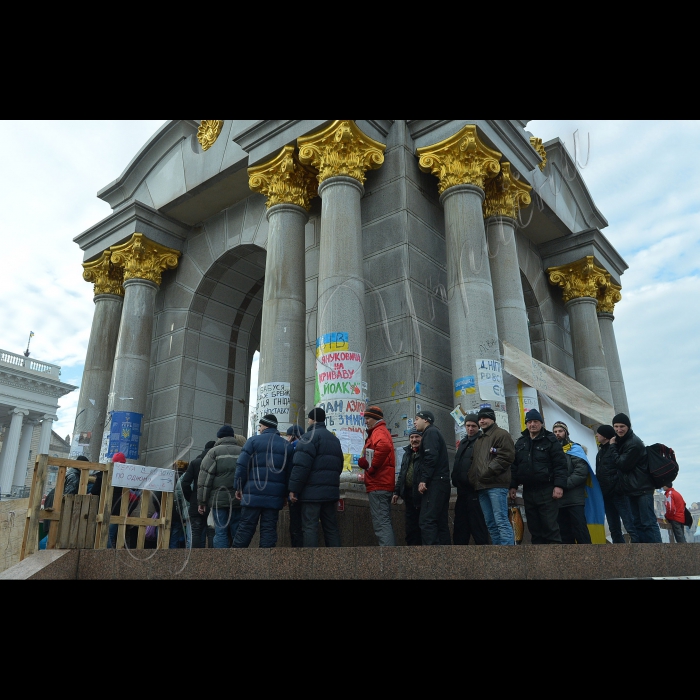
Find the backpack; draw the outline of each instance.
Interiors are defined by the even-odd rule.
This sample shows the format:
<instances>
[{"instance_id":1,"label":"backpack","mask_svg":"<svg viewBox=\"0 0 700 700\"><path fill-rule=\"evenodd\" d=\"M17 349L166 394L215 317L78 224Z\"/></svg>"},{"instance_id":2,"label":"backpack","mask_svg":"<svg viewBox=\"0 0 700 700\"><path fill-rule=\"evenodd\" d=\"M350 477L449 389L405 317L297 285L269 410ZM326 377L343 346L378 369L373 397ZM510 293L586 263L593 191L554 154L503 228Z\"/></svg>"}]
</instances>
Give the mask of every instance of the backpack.
<instances>
[{"instance_id":1,"label":"backpack","mask_svg":"<svg viewBox=\"0 0 700 700\"><path fill-rule=\"evenodd\" d=\"M687 507L685 507L684 512L684 526L689 528L692 527L693 523L693 518L691 513L690 512Z\"/></svg>"},{"instance_id":2,"label":"backpack","mask_svg":"<svg viewBox=\"0 0 700 700\"><path fill-rule=\"evenodd\" d=\"M648 472L656 488L660 488L667 484L671 483L677 478L679 471L679 466L676 460L674 450L660 443L656 443L647 447L648 467Z\"/></svg>"}]
</instances>

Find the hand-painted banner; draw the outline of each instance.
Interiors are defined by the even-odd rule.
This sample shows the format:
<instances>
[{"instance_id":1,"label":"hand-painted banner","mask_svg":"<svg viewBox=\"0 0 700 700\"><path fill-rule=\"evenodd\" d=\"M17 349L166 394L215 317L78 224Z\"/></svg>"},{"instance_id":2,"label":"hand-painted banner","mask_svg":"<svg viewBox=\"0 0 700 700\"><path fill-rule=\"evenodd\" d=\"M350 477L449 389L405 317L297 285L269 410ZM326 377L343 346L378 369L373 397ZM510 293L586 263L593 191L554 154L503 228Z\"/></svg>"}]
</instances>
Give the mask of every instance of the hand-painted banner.
<instances>
[{"instance_id":1,"label":"hand-painted banner","mask_svg":"<svg viewBox=\"0 0 700 700\"><path fill-rule=\"evenodd\" d=\"M291 402L290 393L290 383L286 382L271 382L259 385L257 397L256 422L266 414L271 414L277 417L280 430L286 430L290 423L290 406Z\"/></svg>"},{"instance_id":2,"label":"hand-painted banner","mask_svg":"<svg viewBox=\"0 0 700 700\"><path fill-rule=\"evenodd\" d=\"M484 401L496 401L505 402L505 394L502 369L500 361L491 359L476 359L476 367L480 398Z\"/></svg>"}]
</instances>

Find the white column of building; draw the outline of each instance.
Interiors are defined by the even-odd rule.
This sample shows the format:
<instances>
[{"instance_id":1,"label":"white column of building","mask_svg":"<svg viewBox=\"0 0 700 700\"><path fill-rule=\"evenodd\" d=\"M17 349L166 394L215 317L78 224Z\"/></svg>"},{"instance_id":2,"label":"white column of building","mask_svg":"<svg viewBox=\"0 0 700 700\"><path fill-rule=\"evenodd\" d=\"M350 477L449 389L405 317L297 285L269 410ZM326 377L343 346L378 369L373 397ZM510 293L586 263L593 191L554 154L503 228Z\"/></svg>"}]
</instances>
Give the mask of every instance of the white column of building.
<instances>
[{"instance_id":1,"label":"white column of building","mask_svg":"<svg viewBox=\"0 0 700 700\"><path fill-rule=\"evenodd\" d=\"M22 430L12 483L12 487L24 487L25 485L29 459L29 456L34 427L40 423L36 420L26 420L23 426Z\"/></svg>"},{"instance_id":2,"label":"white column of building","mask_svg":"<svg viewBox=\"0 0 700 700\"><path fill-rule=\"evenodd\" d=\"M53 422L57 420L57 416L52 414L45 414L42 421L38 449L38 454L48 454L50 446L50 442L52 431Z\"/></svg>"},{"instance_id":3,"label":"white column of building","mask_svg":"<svg viewBox=\"0 0 700 700\"><path fill-rule=\"evenodd\" d=\"M248 169L250 189L265 195L267 199L269 226L261 329L258 389L258 413L277 415L280 432L285 432L291 423L305 425L305 335L306 309L305 286L305 231L311 199L318 193L315 174L299 163L293 146L287 145L271 161Z\"/></svg>"},{"instance_id":4,"label":"white column of building","mask_svg":"<svg viewBox=\"0 0 700 700\"><path fill-rule=\"evenodd\" d=\"M2 463L0 467L0 494L9 494L11 491L12 483L19 450L23 419L29 414L29 410L22 408L14 408L7 413L12 418L3 444L2 455Z\"/></svg>"}]
</instances>

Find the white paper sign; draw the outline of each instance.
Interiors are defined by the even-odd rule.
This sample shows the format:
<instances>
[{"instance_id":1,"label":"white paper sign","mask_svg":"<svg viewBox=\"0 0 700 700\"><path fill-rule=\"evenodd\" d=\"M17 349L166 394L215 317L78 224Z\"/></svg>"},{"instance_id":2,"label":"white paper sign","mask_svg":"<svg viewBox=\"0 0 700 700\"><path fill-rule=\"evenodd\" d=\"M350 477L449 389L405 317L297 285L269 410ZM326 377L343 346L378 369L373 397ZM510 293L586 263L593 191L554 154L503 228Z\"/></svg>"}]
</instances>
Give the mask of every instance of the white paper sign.
<instances>
[{"instance_id":1,"label":"white paper sign","mask_svg":"<svg viewBox=\"0 0 700 700\"><path fill-rule=\"evenodd\" d=\"M112 486L117 487L155 491L173 492L175 484L175 470L150 467L139 465L115 463L112 478Z\"/></svg>"},{"instance_id":2,"label":"white paper sign","mask_svg":"<svg viewBox=\"0 0 700 700\"><path fill-rule=\"evenodd\" d=\"M479 394L482 401L498 401L505 402L505 393L501 363L497 360L489 359L477 359L476 364L477 378L479 390Z\"/></svg>"},{"instance_id":3,"label":"white paper sign","mask_svg":"<svg viewBox=\"0 0 700 700\"><path fill-rule=\"evenodd\" d=\"M365 442L363 433L355 431L339 429L336 433L336 435L340 441L343 454L358 455L363 451Z\"/></svg>"}]
</instances>

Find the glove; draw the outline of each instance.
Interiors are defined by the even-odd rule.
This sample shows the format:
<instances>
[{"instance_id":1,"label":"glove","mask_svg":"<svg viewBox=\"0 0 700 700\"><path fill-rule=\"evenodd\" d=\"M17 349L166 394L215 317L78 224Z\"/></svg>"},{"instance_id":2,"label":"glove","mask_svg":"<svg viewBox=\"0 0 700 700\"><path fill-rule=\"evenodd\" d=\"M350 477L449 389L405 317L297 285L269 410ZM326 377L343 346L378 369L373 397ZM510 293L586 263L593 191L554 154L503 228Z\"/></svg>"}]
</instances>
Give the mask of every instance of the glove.
<instances>
[{"instance_id":1,"label":"glove","mask_svg":"<svg viewBox=\"0 0 700 700\"><path fill-rule=\"evenodd\" d=\"M362 469L366 469L369 467L369 463L367 459L365 457L361 457L358 461L358 466Z\"/></svg>"}]
</instances>

